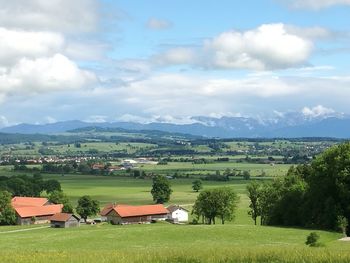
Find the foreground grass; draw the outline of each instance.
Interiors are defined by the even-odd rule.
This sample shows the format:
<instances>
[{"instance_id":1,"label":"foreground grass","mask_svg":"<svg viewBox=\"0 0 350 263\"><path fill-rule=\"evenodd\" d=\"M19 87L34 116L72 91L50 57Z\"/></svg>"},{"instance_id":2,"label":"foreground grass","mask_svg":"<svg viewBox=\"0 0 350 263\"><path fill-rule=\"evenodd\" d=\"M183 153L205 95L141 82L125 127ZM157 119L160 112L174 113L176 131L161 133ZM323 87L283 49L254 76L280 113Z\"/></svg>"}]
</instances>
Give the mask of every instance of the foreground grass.
<instances>
[{"instance_id":1,"label":"foreground grass","mask_svg":"<svg viewBox=\"0 0 350 263\"><path fill-rule=\"evenodd\" d=\"M304 245L305 239L310 230L304 230L288 228L267 227L244 225L217 225L213 226L193 225L174 225L159 223L150 225L115 226L110 225L86 226L74 229L44 229L32 231L0 234L0 252L1 262L350 262L350 243L337 241L341 234L322 231L318 231L326 248L309 248Z\"/></svg>"}]
</instances>

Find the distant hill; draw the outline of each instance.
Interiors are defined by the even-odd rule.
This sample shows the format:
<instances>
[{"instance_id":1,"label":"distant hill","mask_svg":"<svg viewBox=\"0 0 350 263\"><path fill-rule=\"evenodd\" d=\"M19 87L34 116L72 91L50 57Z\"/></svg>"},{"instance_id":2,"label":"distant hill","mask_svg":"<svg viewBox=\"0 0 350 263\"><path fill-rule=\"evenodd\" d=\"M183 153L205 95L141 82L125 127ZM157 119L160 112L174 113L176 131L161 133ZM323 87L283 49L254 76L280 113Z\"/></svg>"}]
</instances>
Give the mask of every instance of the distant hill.
<instances>
[{"instance_id":1,"label":"distant hill","mask_svg":"<svg viewBox=\"0 0 350 263\"><path fill-rule=\"evenodd\" d=\"M145 124L132 122L118 122L90 123L77 120L75 121L67 121L41 125L27 124L21 124L1 129L0 132L7 133L36 134L50 134L85 132L94 127L96 133L101 129L119 131L144 131L142 132L151 131L158 131L176 134L184 134L214 138L236 138L240 137L249 138L257 138L262 137L271 138L280 137L287 138L310 137L321 137L350 138L350 118L343 116L332 116L311 118L299 115L288 114L282 118L276 119L258 120L253 118L233 117L212 118L208 117L192 117L194 123L190 124L183 124L163 123L157 122Z\"/></svg>"}]
</instances>

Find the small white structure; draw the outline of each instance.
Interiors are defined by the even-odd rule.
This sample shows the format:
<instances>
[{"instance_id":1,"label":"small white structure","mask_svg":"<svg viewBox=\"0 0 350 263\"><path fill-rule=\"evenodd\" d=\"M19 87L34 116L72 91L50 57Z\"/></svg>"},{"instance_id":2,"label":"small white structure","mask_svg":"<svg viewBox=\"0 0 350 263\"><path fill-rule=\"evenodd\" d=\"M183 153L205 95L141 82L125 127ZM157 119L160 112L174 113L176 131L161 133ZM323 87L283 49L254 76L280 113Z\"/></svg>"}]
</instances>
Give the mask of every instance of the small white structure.
<instances>
[{"instance_id":1,"label":"small white structure","mask_svg":"<svg viewBox=\"0 0 350 263\"><path fill-rule=\"evenodd\" d=\"M188 213L189 211L185 209L184 208L177 205L171 205L168 207L167 208L169 211L168 219L174 222L174 223L183 222L188 222Z\"/></svg>"}]
</instances>

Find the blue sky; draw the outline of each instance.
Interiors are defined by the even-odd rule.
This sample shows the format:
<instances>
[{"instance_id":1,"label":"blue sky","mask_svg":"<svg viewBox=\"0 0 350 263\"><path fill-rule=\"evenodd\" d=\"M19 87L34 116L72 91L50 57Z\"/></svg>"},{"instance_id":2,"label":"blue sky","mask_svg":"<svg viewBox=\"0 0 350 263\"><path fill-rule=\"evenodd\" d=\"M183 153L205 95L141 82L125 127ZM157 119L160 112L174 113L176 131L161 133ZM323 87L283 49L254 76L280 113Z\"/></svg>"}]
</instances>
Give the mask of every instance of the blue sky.
<instances>
[{"instance_id":1,"label":"blue sky","mask_svg":"<svg viewBox=\"0 0 350 263\"><path fill-rule=\"evenodd\" d=\"M17 0L10 1L0 0L0 127L22 122L41 123L75 119L90 121L159 121L183 123L191 122L190 116L235 116L274 117L284 112L297 111L307 115L316 116L338 112L349 114L348 99L350 95L350 0L313 0L207 1L121 0L117 1L99 0L53 1L33 0L29 1Z\"/></svg>"}]
</instances>

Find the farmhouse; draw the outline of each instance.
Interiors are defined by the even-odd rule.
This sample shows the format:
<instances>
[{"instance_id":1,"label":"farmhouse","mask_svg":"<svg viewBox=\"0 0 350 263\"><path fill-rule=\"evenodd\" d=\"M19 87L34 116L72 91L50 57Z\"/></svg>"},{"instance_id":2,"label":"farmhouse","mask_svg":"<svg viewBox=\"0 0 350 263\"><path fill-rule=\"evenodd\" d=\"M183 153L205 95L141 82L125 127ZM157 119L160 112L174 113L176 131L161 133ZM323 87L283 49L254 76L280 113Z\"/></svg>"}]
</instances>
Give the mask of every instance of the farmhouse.
<instances>
[{"instance_id":1,"label":"farmhouse","mask_svg":"<svg viewBox=\"0 0 350 263\"><path fill-rule=\"evenodd\" d=\"M149 223L153 220L166 220L169 212L163 205L159 204L157 205L145 205L141 206L119 205L108 205L102 210L101 215L106 217L107 221L116 224L134 224Z\"/></svg>"},{"instance_id":2,"label":"farmhouse","mask_svg":"<svg viewBox=\"0 0 350 263\"><path fill-rule=\"evenodd\" d=\"M51 204L47 198L22 197L14 197L11 201L12 206L16 212L17 220L17 224L20 225L38 224L43 223L48 223L52 215L62 212L63 204Z\"/></svg>"},{"instance_id":3,"label":"farmhouse","mask_svg":"<svg viewBox=\"0 0 350 263\"><path fill-rule=\"evenodd\" d=\"M184 208L177 205L172 205L168 207L167 208L168 212L169 210L168 219L170 220L174 222L174 223L181 222L187 222L188 220L188 210L184 209Z\"/></svg>"},{"instance_id":4,"label":"farmhouse","mask_svg":"<svg viewBox=\"0 0 350 263\"><path fill-rule=\"evenodd\" d=\"M57 213L50 218L50 221L51 227L58 228L80 227L80 218L73 214L65 213Z\"/></svg>"}]
</instances>

